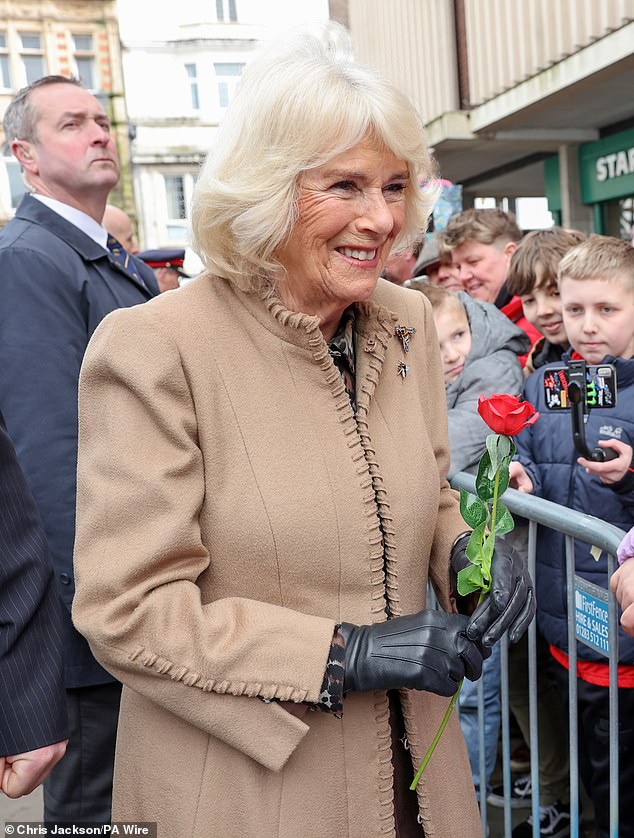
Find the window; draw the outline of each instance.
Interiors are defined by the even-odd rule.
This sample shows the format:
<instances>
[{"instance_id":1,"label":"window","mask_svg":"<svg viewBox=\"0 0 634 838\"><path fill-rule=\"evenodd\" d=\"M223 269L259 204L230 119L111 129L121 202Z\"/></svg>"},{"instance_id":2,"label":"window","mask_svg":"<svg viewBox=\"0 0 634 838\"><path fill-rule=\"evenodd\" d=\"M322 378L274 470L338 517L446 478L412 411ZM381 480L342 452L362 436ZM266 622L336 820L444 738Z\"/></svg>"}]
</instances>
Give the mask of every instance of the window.
<instances>
[{"instance_id":1,"label":"window","mask_svg":"<svg viewBox=\"0 0 634 838\"><path fill-rule=\"evenodd\" d=\"M237 86L244 64L240 63L215 63L214 67L217 80L219 105L222 109L227 107Z\"/></svg>"},{"instance_id":2,"label":"window","mask_svg":"<svg viewBox=\"0 0 634 838\"><path fill-rule=\"evenodd\" d=\"M11 79L9 63L9 58L7 46L7 39L6 32L0 32L0 88L11 89Z\"/></svg>"},{"instance_id":3,"label":"window","mask_svg":"<svg viewBox=\"0 0 634 838\"><path fill-rule=\"evenodd\" d=\"M21 46L20 57L25 84L30 84L45 75L45 70L44 55L42 45L42 39L40 33L26 32L18 32Z\"/></svg>"},{"instance_id":4,"label":"window","mask_svg":"<svg viewBox=\"0 0 634 838\"><path fill-rule=\"evenodd\" d=\"M187 218L184 180L183 176L166 175L165 180L168 220L183 220Z\"/></svg>"},{"instance_id":5,"label":"window","mask_svg":"<svg viewBox=\"0 0 634 838\"><path fill-rule=\"evenodd\" d=\"M196 64L190 63L185 64L185 69L188 79L190 89L191 105L192 109L197 110L199 109L199 98L197 74L197 68Z\"/></svg>"},{"instance_id":6,"label":"window","mask_svg":"<svg viewBox=\"0 0 634 838\"><path fill-rule=\"evenodd\" d=\"M21 172L19 163L12 157L0 158L0 169L4 163L6 175L6 184L8 187L8 195L2 190L4 195L9 198L9 203L12 209L16 209L21 199L27 190Z\"/></svg>"},{"instance_id":7,"label":"window","mask_svg":"<svg viewBox=\"0 0 634 838\"><path fill-rule=\"evenodd\" d=\"M92 90L97 90L96 67L93 40L92 34L72 34L75 69L77 75L87 89Z\"/></svg>"},{"instance_id":8,"label":"window","mask_svg":"<svg viewBox=\"0 0 634 838\"><path fill-rule=\"evenodd\" d=\"M236 0L216 0L216 13L218 22L237 22L237 17Z\"/></svg>"}]
</instances>

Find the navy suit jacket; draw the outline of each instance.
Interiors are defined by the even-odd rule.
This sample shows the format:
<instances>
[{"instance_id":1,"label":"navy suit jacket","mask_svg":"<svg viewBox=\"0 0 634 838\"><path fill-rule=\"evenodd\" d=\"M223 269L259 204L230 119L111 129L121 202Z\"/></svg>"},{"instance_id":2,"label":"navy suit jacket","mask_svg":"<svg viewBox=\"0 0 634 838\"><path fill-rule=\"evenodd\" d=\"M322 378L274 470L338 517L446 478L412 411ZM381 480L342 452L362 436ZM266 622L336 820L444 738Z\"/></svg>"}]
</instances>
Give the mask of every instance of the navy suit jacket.
<instances>
[{"instance_id":1,"label":"navy suit jacket","mask_svg":"<svg viewBox=\"0 0 634 838\"><path fill-rule=\"evenodd\" d=\"M16 455L0 414L0 757L30 751L68 738L62 655L62 622L61 605L54 583L51 563L40 517L19 466Z\"/></svg>"},{"instance_id":2,"label":"navy suit jacket","mask_svg":"<svg viewBox=\"0 0 634 838\"><path fill-rule=\"evenodd\" d=\"M133 262L141 279L136 279L117 264L111 254L76 227L31 195L24 196L15 216L0 233L0 407L20 463L40 513L50 549L58 590L63 601L65 678L67 687L95 685L113 680L94 659L85 640L72 626L71 607L74 592L73 561L78 421L78 378L85 349L96 326L112 310L145 302L159 292L153 272L138 259Z\"/></svg>"}]
</instances>

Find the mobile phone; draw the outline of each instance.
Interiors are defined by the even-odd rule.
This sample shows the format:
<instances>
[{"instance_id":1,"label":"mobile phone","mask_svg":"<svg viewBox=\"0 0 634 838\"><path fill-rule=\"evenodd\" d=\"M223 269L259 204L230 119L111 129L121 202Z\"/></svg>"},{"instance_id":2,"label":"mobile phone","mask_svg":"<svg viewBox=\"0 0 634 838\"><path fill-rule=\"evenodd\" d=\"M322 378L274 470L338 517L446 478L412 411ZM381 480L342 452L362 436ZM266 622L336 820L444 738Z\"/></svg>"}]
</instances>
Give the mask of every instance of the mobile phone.
<instances>
[{"instance_id":1,"label":"mobile phone","mask_svg":"<svg viewBox=\"0 0 634 838\"><path fill-rule=\"evenodd\" d=\"M615 407L617 398L616 371L614 366L610 364L592 365L585 365L585 383L583 379L583 371L576 370L574 362L569 366L563 366L545 370L543 383L546 408L550 410L563 410L570 409L572 401L569 394L569 387L571 383L578 386L585 397L584 412L593 409L602 409Z\"/></svg>"}]
</instances>

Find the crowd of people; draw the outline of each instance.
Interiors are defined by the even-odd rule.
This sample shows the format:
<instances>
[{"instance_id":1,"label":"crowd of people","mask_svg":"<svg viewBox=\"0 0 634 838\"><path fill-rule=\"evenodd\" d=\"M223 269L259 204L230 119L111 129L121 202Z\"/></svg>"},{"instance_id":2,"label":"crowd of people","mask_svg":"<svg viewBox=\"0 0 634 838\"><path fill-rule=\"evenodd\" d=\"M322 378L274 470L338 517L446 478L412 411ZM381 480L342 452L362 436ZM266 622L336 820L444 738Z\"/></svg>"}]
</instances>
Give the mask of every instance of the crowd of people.
<instances>
[{"instance_id":1,"label":"crowd of people","mask_svg":"<svg viewBox=\"0 0 634 838\"><path fill-rule=\"evenodd\" d=\"M423 236L435 198L434 171L417 110L391 82L351 61L345 49L306 34L264 50L249 66L197 181L192 210L193 239L205 271L186 285L183 251L138 251L131 219L107 201L120 176L116 148L103 107L78 81L48 75L16 94L4 117L5 137L22 168L29 192L0 236L0 685L0 789L15 798L43 782L45 823L158 822L159 834L202 838L213 827L222 836L472 837L480 833L479 799L489 794L498 750L501 636L511 637L511 709L528 740L526 634L538 603L540 835L560 838L570 832L568 747L563 712L568 674L563 541L559 534L540 530L535 587L527 569L527 534L522 526L495 542L491 594L479 608L456 590L456 574L465 566L468 531L448 479L459 471L475 471L490 431L476 410L479 396L523 393L541 416L518 437L510 485L629 529L611 585L623 607L619 674L620 746L629 752L634 681L634 419L634 249L625 241L556 228L523 235L511 212L472 208L451 216L443 232ZM594 808L598 836L608 836L607 662L580 645L578 677L581 775ZM544 374L573 360L615 367L617 404L587 417L586 443L611 458L577 455L567 413L545 406ZM463 678L459 704L415 793L408 786ZM607 560L576 544L576 573L606 588ZM634 836L629 797L634 764L620 761L620 836ZM475 681L484 679L486 775L481 778ZM517 838L534 834L530 817L512 833ZM427 607L428 585L440 607ZM525 777L512 791L526 797Z\"/></svg>"}]
</instances>

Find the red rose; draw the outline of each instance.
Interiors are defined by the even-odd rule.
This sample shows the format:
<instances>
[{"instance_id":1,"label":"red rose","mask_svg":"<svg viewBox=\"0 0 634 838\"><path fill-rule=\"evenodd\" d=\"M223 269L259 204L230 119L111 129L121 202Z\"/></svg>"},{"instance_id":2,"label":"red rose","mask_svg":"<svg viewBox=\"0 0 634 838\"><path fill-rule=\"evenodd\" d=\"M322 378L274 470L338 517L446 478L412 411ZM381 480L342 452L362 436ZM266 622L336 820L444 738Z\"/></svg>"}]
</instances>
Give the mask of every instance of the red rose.
<instances>
[{"instance_id":1,"label":"red rose","mask_svg":"<svg viewBox=\"0 0 634 838\"><path fill-rule=\"evenodd\" d=\"M525 427L535 422L539 416L532 404L526 401L520 401L517 397L506 394L494 394L486 399L482 394L478 402L478 412L487 425L496 433L508 436L515 436Z\"/></svg>"}]
</instances>

